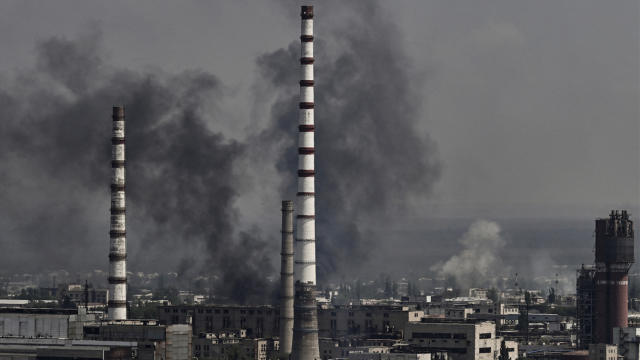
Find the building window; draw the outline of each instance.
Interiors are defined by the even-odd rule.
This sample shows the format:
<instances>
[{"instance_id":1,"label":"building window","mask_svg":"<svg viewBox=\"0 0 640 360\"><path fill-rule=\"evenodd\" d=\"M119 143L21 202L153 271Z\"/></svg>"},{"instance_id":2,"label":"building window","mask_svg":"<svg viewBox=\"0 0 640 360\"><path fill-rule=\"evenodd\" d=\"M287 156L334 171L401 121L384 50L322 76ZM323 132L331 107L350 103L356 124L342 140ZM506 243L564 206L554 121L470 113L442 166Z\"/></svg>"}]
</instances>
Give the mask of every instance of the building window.
<instances>
[{"instance_id":1,"label":"building window","mask_svg":"<svg viewBox=\"0 0 640 360\"><path fill-rule=\"evenodd\" d=\"M491 348L489 347L484 347L479 349L479 353L491 353Z\"/></svg>"},{"instance_id":2,"label":"building window","mask_svg":"<svg viewBox=\"0 0 640 360\"><path fill-rule=\"evenodd\" d=\"M479 336L480 339L490 339L492 334L490 333L481 333Z\"/></svg>"}]
</instances>

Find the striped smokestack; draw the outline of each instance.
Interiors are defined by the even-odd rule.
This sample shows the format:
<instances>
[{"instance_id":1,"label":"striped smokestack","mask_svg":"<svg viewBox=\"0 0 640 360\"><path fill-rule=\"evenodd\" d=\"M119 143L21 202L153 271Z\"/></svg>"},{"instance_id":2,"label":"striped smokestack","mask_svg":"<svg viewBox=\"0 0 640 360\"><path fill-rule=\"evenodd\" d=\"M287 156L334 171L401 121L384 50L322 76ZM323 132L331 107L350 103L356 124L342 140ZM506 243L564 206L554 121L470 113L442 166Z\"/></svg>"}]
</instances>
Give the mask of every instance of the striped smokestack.
<instances>
[{"instance_id":1,"label":"striped smokestack","mask_svg":"<svg viewBox=\"0 0 640 360\"><path fill-rule=\"evenodd\" d=\"M301 69L299 115L298 186L297 201L298 205L296 247L296 280L306 284L316 285L315 244L315 191L314 182L315 178L314 159L314 117L313 34L313 6L302 6L302 34L301 39L302 55L300 60Z\"/></svg>"},{"instance_id":2,"label":"striped smokestack","mask_svg":"<svg viewBox=\"0 0 640 360\"><path fill-rule=\"evenodd\" d=\"M292 349L294 313L294 267L293 258L294 254L293 233L293 202L289 200L282 202L282 233L281 268L280 311L280 341L279 348L280 353L279 358L283 360L289 360Z\"/></svg>"},{"instance_id":3,"label":"striped smokestack","mask_svg":"<svg viewBox=\"0 0 640 360\"><path fill-rule=\"evenodd\" d=\"M292 360L313 360L320 359L319 351L317 309L315 297L316 283L315 236L315 201L314 134L315 127L314 122L313 23L313 6L301 6L301 70L299 116L298 182L297 205L298 211L296 227L295 293L294 304L294 337L292 349Z\"/></svg>"},{"instance_id":4,"label":"striped smokestack","mask_svg":"<svg viewBox=\"0 0 640 360\"><path fill-rule=\"evenodd\" d=\"M124 107L113 107L112 152L112 163L110 223L109 282L108 317L112 320L123 320L127 319L126 298L126 234L125 215L126 211L125 202L125 134Z\"/></svg>"}]
</instances>

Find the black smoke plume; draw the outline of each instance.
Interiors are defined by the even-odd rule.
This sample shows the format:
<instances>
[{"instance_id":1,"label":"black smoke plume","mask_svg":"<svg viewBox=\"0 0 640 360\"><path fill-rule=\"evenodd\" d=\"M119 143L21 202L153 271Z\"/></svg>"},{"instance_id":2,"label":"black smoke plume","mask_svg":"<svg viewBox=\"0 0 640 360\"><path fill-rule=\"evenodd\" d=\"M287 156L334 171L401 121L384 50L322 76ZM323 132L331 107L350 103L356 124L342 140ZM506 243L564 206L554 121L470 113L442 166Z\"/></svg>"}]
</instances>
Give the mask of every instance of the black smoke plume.
<instances>
[{"instance_id":1,"label":"black smoke plume","mask_svg":"<svg viewBox=\"0 0 640 360\"><path fill-rule=\"evenodd\" d=\"M212 74L193 70L174 75L157 72L139 72L115 68L104 61L100 32L95 30L80 39L51 38L38 44L36 67L21 70L0 86L0 160L5 165L0 179L0 199L3 205L0 211L3 247L2 262L6 269L40 270L55 268L82 269L107 267L109 205L111 106L117 104L125 105L127 148L127 215L130 271L152 268L167 272L169 265L179 263L180 272L206 274L214 278L215 297L241 303L266 302L272 293L265 277L273 272L266 240L258 236L255 229L239 229L236 225L239 216L233 204L243 186L238 163L245 155L246 144L224 138L224 121L217 110L225 91L219 80Z\"/></svg>"},{"instance_id":2,"label":"black smoke plume","mask_svg":"<svg viewBox=\"0 0 640 360\"><path fill-rule=\"evenodd\" d=\"M424 100L421 96L421 80L412 74L403 48L401 35L384 10L374 1L320 2L315 10L315 88L317 212L317 246L318 276L326 280L344 273L361 270L376 242L383 240L364 230L364 223L386 221L395 210L407 210L406 203L428 193L441 172L434 145L427 134L419 132L416 125L424 118L423 111ZM299 41L294 41L287 47L262 56L258 60L259 73L268 85L260 84L261 97L274 98L270 112L270 125L260 136L263 146L273 146L279 154L277 166L283 177L282 191L292 197L296 193L297 139L290 135L296 132L298 91ZM342 14L346 20L338 24L332 20L334 14ZM297 2L287 1L287 9L299 9Z\"/></svg>"}]
</instances>

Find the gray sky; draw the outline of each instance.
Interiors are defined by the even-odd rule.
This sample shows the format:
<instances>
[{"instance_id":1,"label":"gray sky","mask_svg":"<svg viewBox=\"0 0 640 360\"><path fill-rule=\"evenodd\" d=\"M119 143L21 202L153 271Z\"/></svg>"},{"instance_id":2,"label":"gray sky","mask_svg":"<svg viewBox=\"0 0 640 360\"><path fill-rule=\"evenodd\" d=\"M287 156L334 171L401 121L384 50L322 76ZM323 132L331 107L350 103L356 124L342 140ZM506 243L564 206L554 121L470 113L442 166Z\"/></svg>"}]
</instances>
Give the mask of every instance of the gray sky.
<instances>
[{"instance_id":1,"label":"gray sky","mask_svg":"<svg viewBox=\"0 0 640 360\"><path fill-rule=\"evenodd\" d=\"M395 1L382 3L401 31L413 74L425 77L423 127L437 143L445 170L433 196L427 201L445 216L456 210L472 217L478 210L497 217L520 211L526 216L578 213L592 216L612 206L636 207L639 191L638 105L639 93L639 4L633 0L605 2L595 0L537 1L446 1ZM298 19L287 13L282 5L269 2L229 1L203 2L140 1L136 2L58 1L3 1L0 5L0 42L5 50L0 57L0 71L5 72L33 61L34 42L52 36L75 37L89 26L98 26L103 30L105 47L113 65L134 68L151 67L173 72L196 67L216 74L234 94L226 99L230 120L229 127L240 134L251 115L251 88L255 80L255 56L285 46L297 37ZM320 4L317 9L317 21L335 21Z\"/></svg>"},{"instance_id":2,"label":"gray sky","mask_svg":"<svg viewBox=\"0 0 640 360\"><path fill-rule=\"evenodd\" d=\"M435 143L443 170L431 193L416 194L414 207L396 216L395 226L420 227L424 218L540 218L557 217L587 220L606 214L610 208L627 208L638 214L640 192L639 129L640 69L640 6L637 0L602 1L598 0L463 0L421 1L381 1L389 21L398 28L398 48L405 52L402 65L419 84L414 95L422 102L417 125ZM0 80L34 64L36 43L54 36L74 39L97 28L102 32L105 66L172 73L197 68L218 76L226 90L219 109L225 121L215 127L227 137L243 140L269 122L259 122L272 100L255 98L261 96L256 57L286 47L299 36L298 6L293 2L247 1L59 1L4 1L0 3ZM236 201L241 223L260 225L264 231L277 231L279 213L272 208L280 201L273 170L266 167L259 170L268 179L264 185L246 188ZM316 3L317 40L323 41L323 31L350 26L354 12L342 13L340 2ZM326 38L328 52L340 39Z\"/></svg>"}]
</instances>

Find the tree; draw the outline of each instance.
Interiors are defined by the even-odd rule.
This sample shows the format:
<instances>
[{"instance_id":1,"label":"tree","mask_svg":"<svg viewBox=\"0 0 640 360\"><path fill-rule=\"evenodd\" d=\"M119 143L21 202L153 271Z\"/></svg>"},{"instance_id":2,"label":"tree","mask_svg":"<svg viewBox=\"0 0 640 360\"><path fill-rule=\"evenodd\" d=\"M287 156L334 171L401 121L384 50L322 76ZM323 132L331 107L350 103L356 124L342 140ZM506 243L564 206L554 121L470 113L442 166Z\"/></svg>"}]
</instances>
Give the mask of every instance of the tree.
<instances>
[{"instance_id":1,"label":"tree","mask_svg":"<svg viewBox=\"0 0 640 360\"><path fill-rule=\"evenodd\" d=\"M501 342L500 353L498 359L499 360L510 360L507 348L506 347L506 343L504 340Z\"/></svg>"},{"instance_id":2,"label":"tree","mask_svg":"<svg viewBox=\"0 0 640 360\"><path fill-rule=\"evenodd\" d=\"M556 299L555 288L551 287L550 289L549 287L548 303L550 304L554 304Z\"/></svg>"}]
</instances>

